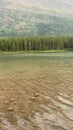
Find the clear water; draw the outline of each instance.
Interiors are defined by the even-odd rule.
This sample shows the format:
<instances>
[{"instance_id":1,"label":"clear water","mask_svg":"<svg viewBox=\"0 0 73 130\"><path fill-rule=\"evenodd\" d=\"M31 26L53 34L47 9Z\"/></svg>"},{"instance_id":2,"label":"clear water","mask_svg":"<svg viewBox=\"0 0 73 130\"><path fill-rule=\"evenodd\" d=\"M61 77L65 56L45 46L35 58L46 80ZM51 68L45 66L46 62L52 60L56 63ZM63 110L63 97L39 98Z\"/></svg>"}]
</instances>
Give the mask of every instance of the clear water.
<instances>
[{"instance_id":1,"label":"clear water","mask_svg":"<svg viewBox=\"0 0 73 130\"><path fill-rule=\"evenodd\" d=\"M69 52L65 53L47 53L41 54L43 53L37 54L28 54L4 55L0 55L0 130L72 130L73 128L73 52Z\"/></svg>"}]
</instances>

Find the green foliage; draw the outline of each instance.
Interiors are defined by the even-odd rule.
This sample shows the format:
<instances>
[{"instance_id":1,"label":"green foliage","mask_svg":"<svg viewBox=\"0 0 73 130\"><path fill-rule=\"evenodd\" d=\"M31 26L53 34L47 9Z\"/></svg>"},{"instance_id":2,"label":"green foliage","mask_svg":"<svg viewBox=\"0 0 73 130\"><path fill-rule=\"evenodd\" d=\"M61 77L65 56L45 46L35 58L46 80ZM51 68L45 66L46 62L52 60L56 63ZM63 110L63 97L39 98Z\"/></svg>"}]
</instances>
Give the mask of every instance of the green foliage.
<instances>
[{"instance_id":1,"label":"green foliage","mask_svg":"<svg viewBox=\"0 0 73 130\"><path fill-rule=\"evenodd\" d=\"M60 36L52 37L45 36L43 37L23 37L25 38L21 37L17 38L18 37L10 38L1 38L0 41L0 51L6 51L4 52L9 51L26 51L35 50L33 51L38 50L42 51L45 50L60 50L70 48L72 49L73 47L73 36L68 36L70 37L66 36L64 36L58 37Z\"/></svg>"}]
</instances>

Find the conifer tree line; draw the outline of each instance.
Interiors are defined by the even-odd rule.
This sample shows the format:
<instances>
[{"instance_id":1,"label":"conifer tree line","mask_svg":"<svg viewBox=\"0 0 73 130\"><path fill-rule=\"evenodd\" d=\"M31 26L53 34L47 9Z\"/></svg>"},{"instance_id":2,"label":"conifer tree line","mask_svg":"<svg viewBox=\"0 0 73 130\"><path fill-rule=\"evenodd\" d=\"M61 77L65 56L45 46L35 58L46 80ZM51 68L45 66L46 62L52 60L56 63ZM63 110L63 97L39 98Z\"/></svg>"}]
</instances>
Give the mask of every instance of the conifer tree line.
<instances>
[{"instance_id":1,"label":"conifer tree line","mask_svg":"<svg viewBox=\"0 0 73 130\"><path fill-rule=\"evenodd\" d=\"M53 36L47 37L49 36L46 36L42 37L22 37L16 38L18 37L10 38L0 38L0 51L20 51L35 50L33 51L38 50L42 51L45 50L61 50L67 48L65 49L69 48L73 48L73 36L57 36L51 37Z\"/></svg>"}]
</instances>

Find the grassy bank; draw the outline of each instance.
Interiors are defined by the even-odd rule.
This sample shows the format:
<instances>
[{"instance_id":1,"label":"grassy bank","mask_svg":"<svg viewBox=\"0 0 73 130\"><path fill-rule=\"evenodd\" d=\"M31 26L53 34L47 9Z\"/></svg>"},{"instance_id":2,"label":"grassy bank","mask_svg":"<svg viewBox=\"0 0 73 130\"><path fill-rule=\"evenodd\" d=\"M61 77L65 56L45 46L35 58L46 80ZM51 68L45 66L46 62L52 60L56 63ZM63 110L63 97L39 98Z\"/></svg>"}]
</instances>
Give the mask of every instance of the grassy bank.
<instances>
[{"instance_id":1,"label":"grassy bank","mask_svg":"<svg viewBox=\"0 0 73 130\"><path fill-rule=\"evenodd\" d=\"M66 52L64 53L68 52L73 51L73 50L69 49L65 49L63 50L50 50L38 51L39 50L31 51L32 50L28 51L15 51L17 52L8 51L4 52L6 51L0 51L0 54L6 55L13 54L28 54L41 53L62 53Z\"/></svg>"}]
</instances>

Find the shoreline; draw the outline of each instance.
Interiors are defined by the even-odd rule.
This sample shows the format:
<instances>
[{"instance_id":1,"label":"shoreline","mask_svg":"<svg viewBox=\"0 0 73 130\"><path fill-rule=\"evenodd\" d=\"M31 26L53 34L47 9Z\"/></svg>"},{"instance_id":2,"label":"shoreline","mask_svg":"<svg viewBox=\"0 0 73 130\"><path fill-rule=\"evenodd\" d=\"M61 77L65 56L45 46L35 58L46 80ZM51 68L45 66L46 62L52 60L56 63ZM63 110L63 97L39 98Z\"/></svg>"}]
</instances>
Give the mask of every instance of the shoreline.
<instances>
[{"instance_id":1,"label":"shoreline","mask_svg":"<svg viewBox=\"0 0 73 130\"><path fill-rule=\"evenodd\" d=\"M16 54L30 54L43 53L62 53L66 52L64 53L68 52L72 52L73 50L69 49L65 49L63 50L42 50L44 51L40 50L41 51L37 50L33 51L32 50L24 51L12 51L14 52L10 51L0 51L0 55L2 55L3 53L3 55Z\"/></svg>"}]
</instances>

